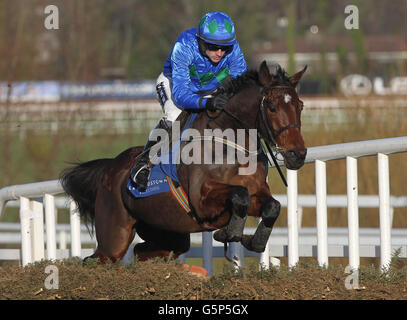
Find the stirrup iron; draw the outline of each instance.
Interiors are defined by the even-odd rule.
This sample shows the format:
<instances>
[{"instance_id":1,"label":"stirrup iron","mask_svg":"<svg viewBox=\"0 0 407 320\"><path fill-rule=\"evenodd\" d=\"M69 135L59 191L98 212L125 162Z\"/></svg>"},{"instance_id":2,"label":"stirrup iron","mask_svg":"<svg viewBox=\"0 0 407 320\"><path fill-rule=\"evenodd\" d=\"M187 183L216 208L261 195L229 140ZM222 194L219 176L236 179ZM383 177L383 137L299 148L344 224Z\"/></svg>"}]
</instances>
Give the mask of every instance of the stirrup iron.
<instances>
[{"instance_id":1,"label":"stirrup iron","mask_svg":"<svg viewBox=\"0 0 407 320\"><path fill-rule=\"evenodd\" d=\"M141 171L145 169L149 171L149 174L147 179L147 181L150 176L151 172L151 171L148 165L149 164L145 164L139 168L136 173L133 174L132 177L133 182L137 184L137 176Z\"/></svg>"}]
</instances>

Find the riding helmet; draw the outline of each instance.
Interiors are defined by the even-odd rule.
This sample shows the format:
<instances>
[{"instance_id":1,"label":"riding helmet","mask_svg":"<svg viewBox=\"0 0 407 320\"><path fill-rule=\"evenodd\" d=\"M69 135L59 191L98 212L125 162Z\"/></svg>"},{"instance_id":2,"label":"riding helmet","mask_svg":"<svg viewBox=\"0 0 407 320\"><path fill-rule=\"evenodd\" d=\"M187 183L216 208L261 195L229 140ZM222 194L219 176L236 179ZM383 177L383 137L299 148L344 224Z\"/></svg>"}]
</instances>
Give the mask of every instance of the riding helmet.
<instances>
[{"instance_id":1,"label":"riding helmet","mask_svg":"<svg viewBox=\"0 0 407 320\"><path fill-rule=\"evenodd\" d=\"M198 37L206 42L218 45L225 46L233 45L236 41L235 29L234 24L230 17L227 14L217 11L206 13L201 19L197 31L197 37Z\"/></svg>"}]
</instances>

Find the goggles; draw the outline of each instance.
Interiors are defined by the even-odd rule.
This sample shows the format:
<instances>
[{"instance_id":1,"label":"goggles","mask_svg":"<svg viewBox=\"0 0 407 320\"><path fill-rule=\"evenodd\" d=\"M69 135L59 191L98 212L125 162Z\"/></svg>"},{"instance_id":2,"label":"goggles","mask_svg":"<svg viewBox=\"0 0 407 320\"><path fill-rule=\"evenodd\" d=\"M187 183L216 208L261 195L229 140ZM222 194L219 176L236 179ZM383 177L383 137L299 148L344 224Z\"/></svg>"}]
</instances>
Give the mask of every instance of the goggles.
<instances>
[{"instance_id":1,"label":"goggles","mask_svg":"<svg viewBox=\"0 0 407 320\"><path fill-rule=\"evenodd\" d=\"M230 45L225 46L208 43L205 43L206 45L207 50L212 51L216 51L220 50L225 52L229 52L232 48L234 46Z\"/></svg>"}]
</instances>

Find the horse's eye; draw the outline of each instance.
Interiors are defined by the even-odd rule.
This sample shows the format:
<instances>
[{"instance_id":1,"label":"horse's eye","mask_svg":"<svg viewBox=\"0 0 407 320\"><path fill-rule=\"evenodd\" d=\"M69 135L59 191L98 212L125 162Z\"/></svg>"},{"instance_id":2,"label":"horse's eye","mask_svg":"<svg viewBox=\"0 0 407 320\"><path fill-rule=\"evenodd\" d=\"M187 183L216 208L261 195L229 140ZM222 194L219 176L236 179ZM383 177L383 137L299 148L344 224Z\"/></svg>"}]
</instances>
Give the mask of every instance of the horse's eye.
<instances>
[{"instance_id":1,"label":"horse's eye","mask_svg":"<svg viewBox=\"0 0 407 320\"><path fill-rule=\"evenodd\" d=\"M277 112L277 110L273 103L271 102L269 102L268 104L267 102L267 106L271 113L272 111L273 113Z\"/></svg>"}]
</instances>

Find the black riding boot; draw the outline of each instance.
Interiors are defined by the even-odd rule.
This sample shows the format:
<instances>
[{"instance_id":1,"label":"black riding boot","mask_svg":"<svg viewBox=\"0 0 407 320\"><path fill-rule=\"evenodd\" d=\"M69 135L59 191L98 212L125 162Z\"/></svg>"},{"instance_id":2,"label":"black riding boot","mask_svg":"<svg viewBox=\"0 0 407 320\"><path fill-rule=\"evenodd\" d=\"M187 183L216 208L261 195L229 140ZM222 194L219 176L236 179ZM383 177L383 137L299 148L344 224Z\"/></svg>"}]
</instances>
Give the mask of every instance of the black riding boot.
<instances>
[{"instance_id":1,"label":"black riding boot","mask_svg":"<svg viewBox=\"0 0 407 320\"><path fill-rule=\"evenodd\" d=\"M149 151L147 151L159 141L154 141L148 140L144 148L143 154L139 158L135 165L131 170L130 175L132 179L136 184L140 190L145 190L147 187L148 181L151 171L152 165L150 164ZM154 129L162 129L169 130L169 126L163 118Z\"/></svg>"}]
</instances>

